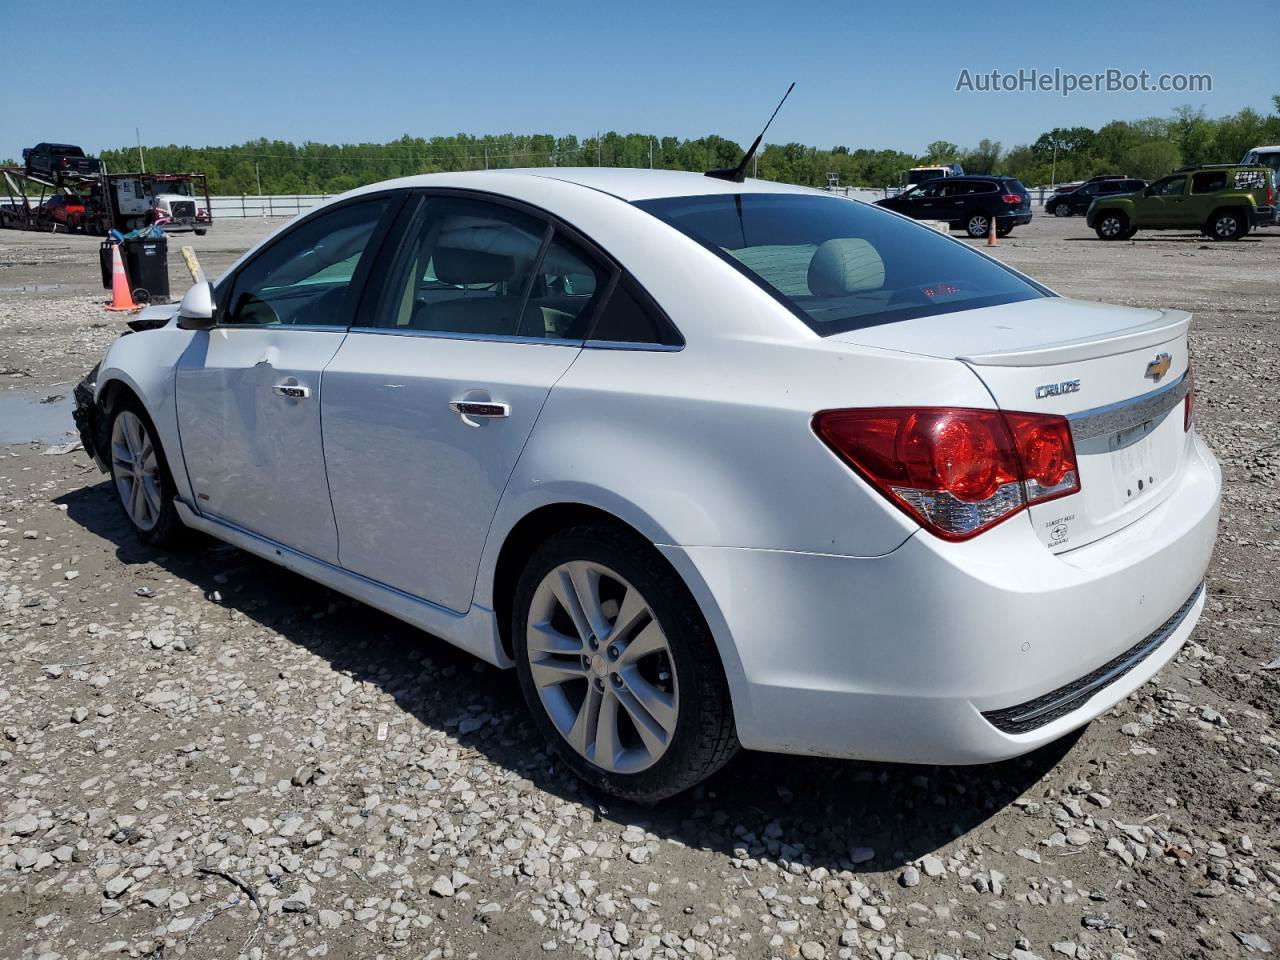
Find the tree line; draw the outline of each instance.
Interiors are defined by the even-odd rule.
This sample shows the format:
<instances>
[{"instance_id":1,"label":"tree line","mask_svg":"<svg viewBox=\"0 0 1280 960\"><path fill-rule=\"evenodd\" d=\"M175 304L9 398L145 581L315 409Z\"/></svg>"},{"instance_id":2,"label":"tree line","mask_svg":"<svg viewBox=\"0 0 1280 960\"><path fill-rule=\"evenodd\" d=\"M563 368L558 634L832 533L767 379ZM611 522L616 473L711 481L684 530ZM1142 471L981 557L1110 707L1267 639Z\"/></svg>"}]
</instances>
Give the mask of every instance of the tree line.
<instances>
[{"instance_id":1,"label":"tree line","mask_svg":"<svg viewBox=\"0 0 1280 960\"><path fill-rule=\"evenodd\" d=\"M338 193L373 181L430 172L539 166L617 166L697 171L737 165L744 147L716 134L696 139L611 132L594 137L506 134L475 136L402 137L389 143L331 144L260 139L233 146L165 146L144 148L146 167L149 171L205 173L213 194L255 194ZM1253 145L1280 142L1280 96L1275 97L1270 115L1249 109L1215 119L1189 107L1179 108L1172 116L1111 122L1098 129L1081 127L1049 129L1033 142L1007 148L986 138L970 149L944 141L931 142L922 156L891 149L819 148L798 143L766 144L748 173L766 180L825 187L833 176L840 185L881 187L897 185L908 168L924 163L960 162L967 172L1015 176L1030 186L1082 179L1097 173L1120 173L1152 179L1182 165L1237 161ZM103 151L109 171L137 170L140 157L136 146Z\"/></svg>"}]
</instances>

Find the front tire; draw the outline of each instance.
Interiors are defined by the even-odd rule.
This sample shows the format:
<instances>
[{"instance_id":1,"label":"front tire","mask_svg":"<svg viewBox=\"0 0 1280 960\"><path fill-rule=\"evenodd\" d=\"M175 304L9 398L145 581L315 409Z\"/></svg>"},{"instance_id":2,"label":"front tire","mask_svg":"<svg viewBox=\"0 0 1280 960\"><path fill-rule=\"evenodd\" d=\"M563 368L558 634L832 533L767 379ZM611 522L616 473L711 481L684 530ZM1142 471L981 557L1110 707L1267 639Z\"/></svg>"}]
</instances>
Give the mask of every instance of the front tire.
<instances>
[{"instance_id":1,"label":"front tire","mask_svg":"<svg viewBox=\"0 0 1280 960\"><path fill-rule=\"evenodd\" d=\"M1064 203L1057 203L1053 208L1051 212L1056 217L1064 218L1072 216L1072 212L1068 204Z\"/></svg>"},{"instance_id":2,"label":"front tire","mask_svg":"<svg viewBox=\"0 0 1280 960\"><path fill-rule=\"evenodd\" d=\"M512 638L519 682L537 727L572 771L593 787L633 802L654 803L692 787L726 763L738 750L727 684L708 627L686 586L656 550L633 533L605 525L583 525L556 533L533 553L518 581L513 608Z\"/></svg>"},{"instance_id":3,"label":"front tire","mask_svg":"<svg viewBox=\"0 0 1280 960\"><path fill-rule=\"evenodd\" d=\"M1098 237L1103 240L1122 240L1132 236L1127 215L1117 211L1109 211L1102 214L1096 225L1095 231Z\"/></svg>"},{"instance_id":4,"label":"front tire","mask_svg":"<svg viewBox=\"0 0 1280 960\"><path fill-rule=\"evenodd\" d=\"M153 424L140 402L130 396L120 402L112 414L110 433L110 471L118 502L138 538L144 543L155 546L169 546L181 541L185 529L174 507L175 490L170 471Z\"/></svg>"}]
</instances>

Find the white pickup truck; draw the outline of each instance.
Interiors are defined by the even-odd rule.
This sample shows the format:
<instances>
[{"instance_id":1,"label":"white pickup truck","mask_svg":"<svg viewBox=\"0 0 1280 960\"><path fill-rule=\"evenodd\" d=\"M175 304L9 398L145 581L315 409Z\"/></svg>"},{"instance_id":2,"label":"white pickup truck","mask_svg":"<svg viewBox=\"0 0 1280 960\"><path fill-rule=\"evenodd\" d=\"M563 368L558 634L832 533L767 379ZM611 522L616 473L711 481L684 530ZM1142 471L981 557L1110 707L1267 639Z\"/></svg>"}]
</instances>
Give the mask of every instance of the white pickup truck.
<instances>
[{"instance_id":1,"label":"white pickup truck","mask_svg":"<svg viewBox=\"0 0 1280 960\"><path fill-rule=\"evenodd\" d=\"M191 181L180 176L143 174L111 177L115 205L120 217L129 223L130 229L151 224L159 225L167 232L193 231L197 235L206 234L210 221L209 212L193 193Z\"/></svg>"}]
</instances>

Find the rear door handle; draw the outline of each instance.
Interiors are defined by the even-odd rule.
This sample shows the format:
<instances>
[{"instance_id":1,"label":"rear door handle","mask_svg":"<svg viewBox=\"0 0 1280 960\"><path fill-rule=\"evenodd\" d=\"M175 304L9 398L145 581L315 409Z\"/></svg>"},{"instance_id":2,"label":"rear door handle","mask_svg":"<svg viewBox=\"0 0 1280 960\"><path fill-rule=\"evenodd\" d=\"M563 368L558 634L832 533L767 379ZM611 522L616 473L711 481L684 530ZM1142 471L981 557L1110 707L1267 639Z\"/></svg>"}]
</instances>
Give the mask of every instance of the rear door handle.
<instances>
[{"instance_id":1,"label":"rear door handle","mask_svg":"<svg viewBox=\"0 0 1280 960\"><path fill-rule=\"evenodd\" d=\"M472 427L481 426L474 418L482 418L489 419L510 417L511 408L509 404L487 401L454 400L449 402L449 407L460 416L463 423Z\"/></svg>"},{"instance_id":2,"label":"rear door handle","mask_svg":"<svg viewBox=\"0 0 1280 960\"><path fill-rule=\"evenodd\" d=\"M281 397L292 399L305 399L310 397L310 389L305 386L285 383L273 385L271 389L274 394Z\"/></svg>"}]
</instances>

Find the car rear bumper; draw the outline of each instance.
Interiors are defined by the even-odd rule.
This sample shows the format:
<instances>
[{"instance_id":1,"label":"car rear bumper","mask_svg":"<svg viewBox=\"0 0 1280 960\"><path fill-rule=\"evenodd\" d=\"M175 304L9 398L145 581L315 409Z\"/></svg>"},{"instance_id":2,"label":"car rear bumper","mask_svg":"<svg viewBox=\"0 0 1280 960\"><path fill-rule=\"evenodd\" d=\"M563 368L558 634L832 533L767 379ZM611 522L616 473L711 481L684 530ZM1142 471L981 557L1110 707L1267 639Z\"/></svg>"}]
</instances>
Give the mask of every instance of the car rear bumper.
<instances>
[{"instance_id":1,"label":"car rear bumper","mask_svg":"<svg viewBox=\"0 0 1280 960\"><path fill-rule=\"evenodd\" d=\"M708 547L664 548L691 585L724 652L740 739L749 749L902 762L957 764L998 761L1034 750L1091 721L1147 681L1177 653L1196 623L1205 602L1202 584L1215 541L1221 473L1209 449L1194 437L1175 493L1140 520L1097 542L1054 556L1019 516L968 542L948 544L921 531L887 556L866 558Z\"/></svg>"},{"instance_id":2,"label":"car rear bumper","mask_svg":"<svg viewBox=\"0 0 1280 960\"><path fill-rule=\"evenodd\" d=\"M1254 209L1251 214L1252 226L1257 227L1269 226L1280 221L1280 207L1274 207L1262 206Z\"/></svg>"}]
</instances>

